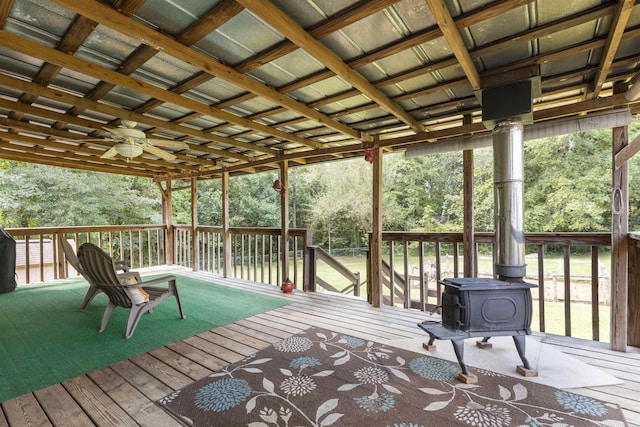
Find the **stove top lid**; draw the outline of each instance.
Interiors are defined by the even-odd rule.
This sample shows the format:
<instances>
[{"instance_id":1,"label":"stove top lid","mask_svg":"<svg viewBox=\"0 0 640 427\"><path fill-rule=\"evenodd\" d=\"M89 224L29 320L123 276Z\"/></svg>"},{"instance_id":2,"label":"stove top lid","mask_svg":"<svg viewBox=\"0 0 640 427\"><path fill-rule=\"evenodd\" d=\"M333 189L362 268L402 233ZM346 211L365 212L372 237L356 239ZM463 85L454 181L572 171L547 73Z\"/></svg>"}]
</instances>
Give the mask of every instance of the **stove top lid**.
<instances>
[{"instance_id":1,"label":"stove top lid","mask_svg":"<svg viewBox=\"0 0 640 427\"><path fill-rule=\"evenodd\" d=\"M489 290L512 289L524 289L537 287L537 285L524 282L509 282L488 278L448 278L440 281L441 284L445 286L449 286L457 288L461 290Z\"/></svg>"}]
</instances>

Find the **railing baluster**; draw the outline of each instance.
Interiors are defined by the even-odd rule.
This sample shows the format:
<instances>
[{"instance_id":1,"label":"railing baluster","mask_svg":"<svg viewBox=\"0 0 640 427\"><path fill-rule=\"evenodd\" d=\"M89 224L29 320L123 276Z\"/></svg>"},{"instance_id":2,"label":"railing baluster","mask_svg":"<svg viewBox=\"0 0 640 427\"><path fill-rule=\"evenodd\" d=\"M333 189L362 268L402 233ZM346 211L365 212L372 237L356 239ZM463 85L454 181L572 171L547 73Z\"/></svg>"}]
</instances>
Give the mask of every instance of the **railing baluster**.
<instances>
[{"instance_id":1,"label":"railing baluster","mask_svg":"<svg viewBox=\"0 0 640 427\"><path fill-rule=\"evenodd\" d=\"M538 262L538 278L539 320L539 326L540 332L545 332L545 289L544 256L544 245L540 244L537 246Z\"/></svg>"},{"instance_id":2,"label":"railing baluster","mask_svg":"<svg viewBox=\"0 0 640 427\"><path fill-rule=\"evenodd\" d=\"M591 300L592 322L592 338L595 342L600 340L599 335L600 322L599 315L599 266L598 247L591 245Z\"/></svg>"},{"instance_id":3,"label":"railing baluster","mask_svg":"<svg viewBox=\"0 0 640 427\"><path fill-rule=\"evenodd\" d=\"M407 290L404 296L404 308L411 308L411 281L409 271L409 243L406 239L403 243L403 250L404 272L404 278L406 285Z\"/></svg>"},{"instance_id":4,"label":"railing baluster","mask_svg":"<svg viewBox=\"0 0 640 427\"><path fill-rule=\"evenodd\" d=\"M565 319L565 336L572 336L571 319L571 291L570 268L570 248L568 244L563 247L564 273L564 297Z\"/></svg>"}]
</instances>

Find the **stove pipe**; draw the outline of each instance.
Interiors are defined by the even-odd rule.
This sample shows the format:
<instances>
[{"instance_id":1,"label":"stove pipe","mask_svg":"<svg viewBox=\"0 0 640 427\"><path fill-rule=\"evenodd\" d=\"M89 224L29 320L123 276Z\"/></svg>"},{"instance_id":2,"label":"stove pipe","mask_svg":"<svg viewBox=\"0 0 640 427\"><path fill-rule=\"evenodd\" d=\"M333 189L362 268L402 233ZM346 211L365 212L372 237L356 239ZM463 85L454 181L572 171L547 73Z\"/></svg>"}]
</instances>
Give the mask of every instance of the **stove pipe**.
<instances>
[{"instance_id":1,"label":"stove pipe","mask_svg":"<svg viewBox=\"0 0 640 427\"><path fill-rule=\"evenodd\" d=\"M523 147L523 124L521 118L511 118L497 122L493 130L494 182L494 197L496 244L497 261L495 265L495 271L499 280L514 282L522 281L526 274L524 232L523 189L524 176Z\"/></svg>"}]
</instances>

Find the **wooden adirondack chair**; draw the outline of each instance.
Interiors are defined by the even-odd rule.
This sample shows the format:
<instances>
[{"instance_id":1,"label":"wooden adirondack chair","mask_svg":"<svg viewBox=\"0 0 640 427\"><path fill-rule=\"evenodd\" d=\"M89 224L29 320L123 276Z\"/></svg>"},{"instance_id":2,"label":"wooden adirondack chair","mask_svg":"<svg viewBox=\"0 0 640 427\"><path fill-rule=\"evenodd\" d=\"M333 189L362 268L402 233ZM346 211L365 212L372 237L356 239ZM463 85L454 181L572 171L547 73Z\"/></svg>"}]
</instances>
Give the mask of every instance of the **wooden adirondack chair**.
<instances>
[{"instance_id":1,"label":"wooden adirondack chair","mask_svg":"<svg viewBox=\"0 0 640 427\"><path fill-rule=\"evenodd\" d=\"M171 296L176 297L181 319L187 318L184 314L176 283L176 276L169 275L137 283L132 283L119 277L113 259L98 247L90 243L85 243L78 249L78 258L82 269L93 284L108 296L109 302L104 312L99 332L103 332L107 325L113 311L117 307L130 309L125 338L130 338L133 334L139 321L144 313L150 312L158 305ZM149 286L165 282L169 283L167 287ZM147 295L143 299L141 295Z\"/></svg>"},{"instance_id":2,"label":"wooden adirondack chair","mask_svg":"<svg viewBox=\"0 0 640 427\"><path fill-rule=\"evenodd\" d=\"M84 311L97 294L103 291L92 283L89 277L85 274L83 269L73 248L67 239L63 238L60 239L65 257L69 263L89 284L89 288L86 293L83 303L81 307L81 311ZM119 276L130 277L134 277L137 283L142 281L138 272L130 271L127 265L121 261L117 261L115 264L117 269L123 271L123 273L118 273Z\"/></svg>"}]
</instances>

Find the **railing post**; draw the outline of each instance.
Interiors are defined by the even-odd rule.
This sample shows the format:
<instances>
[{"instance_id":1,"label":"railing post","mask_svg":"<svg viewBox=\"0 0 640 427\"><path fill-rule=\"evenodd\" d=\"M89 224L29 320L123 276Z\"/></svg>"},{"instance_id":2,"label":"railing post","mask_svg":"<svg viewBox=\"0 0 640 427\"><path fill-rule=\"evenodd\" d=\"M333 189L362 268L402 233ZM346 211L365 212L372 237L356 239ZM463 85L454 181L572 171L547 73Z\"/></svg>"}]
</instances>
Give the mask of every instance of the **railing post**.
<instances>
[{"instance_id":1,"label":"railing post","mask_svg":"<svg viewBox=\"0 0 640 427\"><path fill-rule=\"evenodd\" d=\"M198 243L199 240L198 235L198 222L197 199L197 178L193 177L191 181L191 218L192 222L191 233L191 249L192 267L193 271L198 271L200 266L199 265L200 261Z\"/></svg>"},{"instance_id":2,"label":"railing post","mask_svg":"<svg viewBox=\"0 0 640 427\"><path fill-rule=\"evenodd\" d=\"M640 243L636 237L629 239L629 260L628 264L629 278L628 287L629 285L629 307L640 307L640 251L638 246ZM628 344L636 347L640 347L640 310L629 310Z\"/></svg>"},{"instance_id":3,"label":"railing post","mask_svg":"<svg viewBox=\"0 0 640 427\"><path fill-rule=\"evenodd\" d=\"M227 278L231 277L231 263L232 257L231 246L231 238L229 222L229 172L224 172L221 179L222 183L222 228L223 250L223 277Z\"/></svg>"},{"instance_id":4,"label":"railing post","mask_svg":"<svg viewBox=\"0 0 640 427\"><path fill-rule=\"evenodd\" d=\"M311 269L313 269L314 278L316 273L315 268L316 270L315 256L312 257L311 247L312 245L312 231L309 229L305 229L303 236L303 249L304 253L303 258L303 289L306 291L315 291L315 280L311 280Z\"/></svg>"},{"instance_id":5,"label":"railing post","mask_svg":"<svg viewBox=\"0 0 640 427\"><path fill-rule=\"evenodd\" d=\"M315 292L316 290L316 276L317 272L316 267L316 259L317 261L316 252L316 246L308 246L306 250L307 254L305 257L305 263L309 263L306 269L306 276L304 282L304 291Z\"/></svg>"},{"instance_id":6,"label":"railing post","mask_svg":"<svg viewBox=\"0 0 640 427\"><path fill-rule=\"evenodd\" d=\"M611 205L612 213L611 240L612 251L611 260L611 333L610 345L611 349L619 351L626 351L628 336L628 267L628 248L629 208L628 196L629 192L629 176L627 163L616 164L616 155L628 145L628 126L613 127L612 144L612 201ZM624 93L627 89L627 83L616 83L614 87L614 93Z\"/></svg>"}]
</instances>

